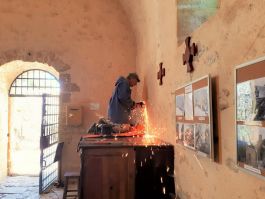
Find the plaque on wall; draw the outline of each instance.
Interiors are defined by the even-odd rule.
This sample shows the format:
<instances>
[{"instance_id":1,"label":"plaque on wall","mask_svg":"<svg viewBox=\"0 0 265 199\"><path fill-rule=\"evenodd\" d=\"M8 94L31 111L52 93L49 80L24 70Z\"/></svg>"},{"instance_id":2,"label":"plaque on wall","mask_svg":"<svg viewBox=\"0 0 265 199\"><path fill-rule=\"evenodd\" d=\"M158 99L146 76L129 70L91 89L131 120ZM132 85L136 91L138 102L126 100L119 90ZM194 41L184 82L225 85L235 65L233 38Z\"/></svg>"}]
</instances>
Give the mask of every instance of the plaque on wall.
<instances>
[{"instance_id":1,"label":"plaque on wall","mask_svg":"<svg viewBox=\"0 0 265 199\"><path fill-rule=\"evenodd\" d=\"M239 166L250 171L255 173L259 175L265 176L265 58L261 58L248 63L237 66L235 72L235 87L236 96L235 101L236 107L236 124L237 146L237 162Z\"/></svg>"},{"instance_id":2,"label":"plaque on wall","mask_svg":"<svg viewBox=\"0 0 265 199\"><path fill-rule=\"evenodd\" d=\"M176 142L185 146L186 147L196 151L200 154L209 158L213 158L213 141L212 108L211 83L211 80L209 75L201 78L179 88L175 91L176 107Z\"/></svg>"}]
</instances>

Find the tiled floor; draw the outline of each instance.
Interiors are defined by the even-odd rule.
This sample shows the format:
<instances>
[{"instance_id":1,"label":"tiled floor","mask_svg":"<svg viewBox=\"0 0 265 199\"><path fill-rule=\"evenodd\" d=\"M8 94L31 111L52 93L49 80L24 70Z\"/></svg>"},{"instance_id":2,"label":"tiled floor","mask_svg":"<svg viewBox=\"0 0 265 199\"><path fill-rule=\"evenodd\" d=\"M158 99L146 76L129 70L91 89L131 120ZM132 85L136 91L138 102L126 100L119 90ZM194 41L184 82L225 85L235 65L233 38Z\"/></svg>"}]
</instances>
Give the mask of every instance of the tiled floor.
<instances>
[{"instance_id":1,"label":"tiled floor","mask_svg":"<svg viewBox=\"0 0 265 199\"><path fill-rule=\"evenodd\" d=\"M62 199L63 193L63 188L60 188L52 187L47 194L38 195L40 194L38 193L39 187L39 177L15 176L17 177L7 177L4 181L0 182L0 199Z\"/></svg>"}]
</instances>

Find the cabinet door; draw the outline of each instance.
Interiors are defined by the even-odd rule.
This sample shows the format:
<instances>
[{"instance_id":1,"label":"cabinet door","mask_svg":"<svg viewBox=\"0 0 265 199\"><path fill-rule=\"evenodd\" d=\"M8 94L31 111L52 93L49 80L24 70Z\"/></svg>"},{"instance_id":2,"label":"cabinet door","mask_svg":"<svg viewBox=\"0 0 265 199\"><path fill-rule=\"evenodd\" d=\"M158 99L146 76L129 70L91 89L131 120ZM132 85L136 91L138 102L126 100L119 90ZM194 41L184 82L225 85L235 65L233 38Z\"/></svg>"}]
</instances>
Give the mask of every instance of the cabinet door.
<instances>
[{"instance_id":1,"label":"cabinet door","mask_svg":"<svg viewBox=\"0 0 265 199\"><path fill-rule=\"evenodd\" d=\"M82 164L82 172L81 176L82 180L82 193L83 199L133 199L134 197L135 168L134 165L135 154L133 149L123 148L98 148L96 149L85 149L82 154L83 163Z\"/></svg>"}]
</instances>

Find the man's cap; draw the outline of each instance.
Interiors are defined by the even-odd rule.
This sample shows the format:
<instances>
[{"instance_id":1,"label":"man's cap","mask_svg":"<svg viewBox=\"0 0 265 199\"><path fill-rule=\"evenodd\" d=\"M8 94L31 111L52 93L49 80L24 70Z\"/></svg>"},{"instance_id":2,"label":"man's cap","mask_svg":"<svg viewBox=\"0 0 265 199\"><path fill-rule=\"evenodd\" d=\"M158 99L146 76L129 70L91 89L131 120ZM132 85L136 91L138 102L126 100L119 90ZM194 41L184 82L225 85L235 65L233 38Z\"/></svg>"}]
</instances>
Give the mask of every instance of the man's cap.
<instances>
[{"instance_id":1,"label":"man's cap","mask_svg":"<svg viewBox=\"0 0 265 199\"><path fill-rule=\"evenodd\" d=\"M129 73L127 77L128 78L133 78L137 80L137 82L140 82L139 76L135 73Z\"/></svg>"}]
</instances>

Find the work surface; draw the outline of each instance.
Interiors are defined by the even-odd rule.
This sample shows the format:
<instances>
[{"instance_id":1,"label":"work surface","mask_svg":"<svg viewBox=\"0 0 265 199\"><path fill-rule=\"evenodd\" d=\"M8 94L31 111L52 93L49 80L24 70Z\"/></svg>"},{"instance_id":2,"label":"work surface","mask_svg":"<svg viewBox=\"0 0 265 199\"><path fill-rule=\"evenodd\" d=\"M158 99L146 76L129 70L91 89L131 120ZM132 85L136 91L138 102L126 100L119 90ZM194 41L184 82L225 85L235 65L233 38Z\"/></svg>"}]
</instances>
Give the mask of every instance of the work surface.
<instances>
[{"instance_id":1,"label":"work surface","mask_svg":"<svg viewBox=\"0 0 265 199\"><path fill-rule=\"evenodd\" d=\"M96 137L86 136L82 136L82 137L79 143L79 148L88 147L136 147L143 147L160 146L158 147L170 146L170 144L163 141L155 137L151 136L143 136L121 137Z\"/></svg>"}]
</instances>

